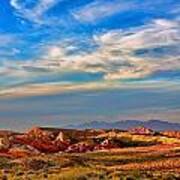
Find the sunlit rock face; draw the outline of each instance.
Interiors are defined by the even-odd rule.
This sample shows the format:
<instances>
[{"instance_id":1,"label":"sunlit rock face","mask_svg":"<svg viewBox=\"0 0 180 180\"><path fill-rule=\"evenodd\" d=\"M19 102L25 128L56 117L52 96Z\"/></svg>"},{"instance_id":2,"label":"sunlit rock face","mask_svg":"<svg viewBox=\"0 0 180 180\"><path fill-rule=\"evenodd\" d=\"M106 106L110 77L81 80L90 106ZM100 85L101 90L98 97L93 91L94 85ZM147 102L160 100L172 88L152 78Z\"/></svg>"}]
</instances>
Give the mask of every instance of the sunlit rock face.
<instances>
[{"instance_id":1,"label":"sunlit rock face","mask_svg":"<svg viewBox=\"0 0 180 180\"><path fill-rule=\"evenodd\" d=\"M141 127L137 127L129 129L129 131L131 134L144 135L154 135L155 133L156 132L151 129L145 127L139 126Z\"/></svg>"},{"instance_id":2,"label":"sunlit rock face","mask_svg":"<svg viewBox=\"0 0 180 180\"><path fill-rule=\"evenodd\" d=\"M1 137L0 140L0 151L6 151L10 146L10 142L8 138L9 137Z\"/></svg>"},{"instance_id":3,"label":"sunlit rock face","mask_svg":"<svg viewBox=\"0 0 180 180\"><path fill-rule=\"evenodd\" d=\"M172 131L168 130L170 131L164 131L160 133L163 134L165 136L170 137L179 138L180 140L180 132L178 131Z\"/></svg>"}]
</instances>

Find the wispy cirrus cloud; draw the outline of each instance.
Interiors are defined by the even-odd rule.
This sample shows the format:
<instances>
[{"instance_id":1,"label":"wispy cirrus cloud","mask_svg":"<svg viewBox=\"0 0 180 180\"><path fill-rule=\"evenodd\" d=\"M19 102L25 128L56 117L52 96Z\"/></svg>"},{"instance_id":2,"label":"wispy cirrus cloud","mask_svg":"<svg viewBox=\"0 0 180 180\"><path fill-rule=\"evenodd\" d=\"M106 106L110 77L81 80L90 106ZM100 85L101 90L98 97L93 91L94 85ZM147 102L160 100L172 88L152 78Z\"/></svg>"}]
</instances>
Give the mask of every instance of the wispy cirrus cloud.
<instances>
[{"instance_id":1,"label":"wispy cirrus cloud","mask_svg":"<svg viewBox=\"0 0 180 180\"><path fill-rule=\"evenodd\" d=\"M83 7L81 7L73 12L73 16L78 20L88 22L92 22L106 17L110 16L119 12L122 12L130 9L135 7L136 6L135 3L131 2L115 0L113 1L105 0L99 1L101 0L97 0L90 3Z\"/></svg>"},{"instance_id":2,"label":"wispy cirrus cloud","mask_svg":"<svg viewBox=\"0 0 180 180\"><path fill-rule=\"evenodd\" d=\"M45 0L31 1L25 0L27 1L17 0L11 0L10 3L12 7L16 10L17 15L21 16L23 18L35 23L40 24L46 24L47 22L47 17L45 22L44 18L44 14L49 10L52 8L62 0Z\"/></svg>"},{"instance_id":3,"label":"wispy cirrus cloud","mask_svg":"<svg viewBox=\"0 0 180 180\"><path fill-rule=\"evenodd\" d=\"M75 9L72 14L75 18L81 22L90 23L96 23L99 21L117 14L130 13L148 12L152 13L151 20L154 14L158 15L161 14L165 15L166 14L173 15L171 14L177 15L179 11L179 5L173 0L169 0L165 1L161 0L152 1L146 0L140 1L142 0L96 0L94 1L89 3L84 6L81 6Z\"/></svg>"},{"instance_id":4,"label":"wispy cirrus cloud","mask_svg":"<svg viewBox=\"0 0 180 180\"><path fill-rule=\"evenodd\" d=\"M0 47L4 47L10 44L11 43L12 43L16 40L17 40L16 36L12 34L3 34L5 33L2 34L1 32L0 37Z\"/></svg>"}]
</instances>

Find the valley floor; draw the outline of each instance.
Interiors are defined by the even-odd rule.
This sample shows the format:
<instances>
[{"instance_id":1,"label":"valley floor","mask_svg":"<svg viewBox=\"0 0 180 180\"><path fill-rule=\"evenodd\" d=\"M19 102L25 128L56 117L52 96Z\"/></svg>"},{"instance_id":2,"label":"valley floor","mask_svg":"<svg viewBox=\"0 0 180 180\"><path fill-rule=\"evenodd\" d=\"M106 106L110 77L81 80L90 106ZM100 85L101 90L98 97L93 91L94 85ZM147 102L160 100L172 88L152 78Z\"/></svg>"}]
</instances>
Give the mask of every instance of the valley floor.
<instances>
[{"instance_id":1,"label":"valley floor","mask_svg":"<svg viewBox=\"0 0 180 180\"><path fill-rule=\"evenodd\" d=\"M90 180L100 180L98 179L106 180L110 179L117 180L115 179L130 180L136 179L141 180L152 180L150 179L159 180L171 180L180 179L180 145L173 144L169 145L156 145L144 147L137 147L121 148L108 150L104 150L92 152L80 153L66 153L44 154L28 157L18 158L14 159L2 156L0 159L0 175L1 179L6 180L47 180L45 179L54 180Z\"/></svg>"}]
</instances>

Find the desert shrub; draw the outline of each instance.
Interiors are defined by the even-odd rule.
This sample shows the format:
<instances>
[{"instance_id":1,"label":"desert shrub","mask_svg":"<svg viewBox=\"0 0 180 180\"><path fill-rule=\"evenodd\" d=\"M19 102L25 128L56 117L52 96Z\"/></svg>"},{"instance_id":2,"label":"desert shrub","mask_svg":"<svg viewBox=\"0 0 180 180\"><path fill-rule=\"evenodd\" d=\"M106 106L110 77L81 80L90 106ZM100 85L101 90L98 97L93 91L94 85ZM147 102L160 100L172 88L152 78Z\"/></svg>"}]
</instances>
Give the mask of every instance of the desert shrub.
<instances>
[{"instance_id":1,"label":"desert shrub","mask_svg":"<svg viewBox=\"0 0 180 180\"><path fill-rule=\"evenodd\" d=\"M1 178L3 179L1 180L8 180L8 177L5 175L4 174Z\"/></svg>"},{"instance_id":2,"label":"desert shrub","mask_svg":"<svg viewBox=\"0 0 180 180\"><path fill-rule=\"evenodd\" d=\"M176 176L172 174L167 174L169 175L165 175L163 178L163 180L177 180L177 177Z\"/></svg>"},{"instance_id":3,"label":"desert shrub","mask_svg":"<svg viewBox=\"0 0 180 180\"><path fill-rule=\"evenodd\" d=\"M113 141L121 147L132 147L145 146L149 146L157 144L157 142L155 140L151 141L146 141L142 139L137 140L133 139L130 137L123 137L119 138L113 139L115 140Z\"/></svg>"},{"instance_id":4,"label":"desert shrub","mask_svg":"<svg viewBox=\"0 0 180 180\"><path fill-rule=\"evenodd\" d=\"M0 160L0 169L8 169L12 168L13 164L12 165L9 161L9 159L1 157Z\"/></svg>"},{"instance_id":5,"label":"desert shrub","mask_svg":"<svg viewBox=\"0 0 180 180\"><path fill-rule=\"evenodd\" d=\"M39 170L53 166L55 165L50 161L46 161L39 159L30 159L32 160L28 160L26 164L26 167L29 169L35 170Z\"/></svg>"},{"instance_id":6,"label":"desert shrub","mask_svg":"<svg viewBox=\"0 0 180 180\"><path fill-rule=\"evenodd\" d=\"M20 176L24 175L24 172L22 171L18 171L16 174L16 176Z\"/></svg>"}]
</instances>

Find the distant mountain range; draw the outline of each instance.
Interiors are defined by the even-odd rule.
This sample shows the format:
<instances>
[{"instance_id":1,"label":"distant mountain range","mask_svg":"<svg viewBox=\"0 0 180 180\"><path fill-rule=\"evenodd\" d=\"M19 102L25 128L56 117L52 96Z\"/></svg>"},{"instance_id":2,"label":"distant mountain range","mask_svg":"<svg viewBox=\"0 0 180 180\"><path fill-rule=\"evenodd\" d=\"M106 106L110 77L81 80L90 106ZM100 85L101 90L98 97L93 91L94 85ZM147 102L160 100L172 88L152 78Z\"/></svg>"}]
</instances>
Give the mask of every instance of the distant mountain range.
<instances>
[{"instance_id":1,"label":"distant mountain range","mask_svg":"<svg viewBox=\"0 0 180 180\"><path fill-rule=\"evenodd\" d=\"M70 125L66 126L66 128L79 129L113 129L118 129L127 130L127 129L139 126L143 126L157 131L170 130L180 130L180 123L174 123L166 121L158 120L141 121L137 120L125 120L121 121L112 122L100 121L93 121L76 125Z\"/></svg>"}]
</instances>

